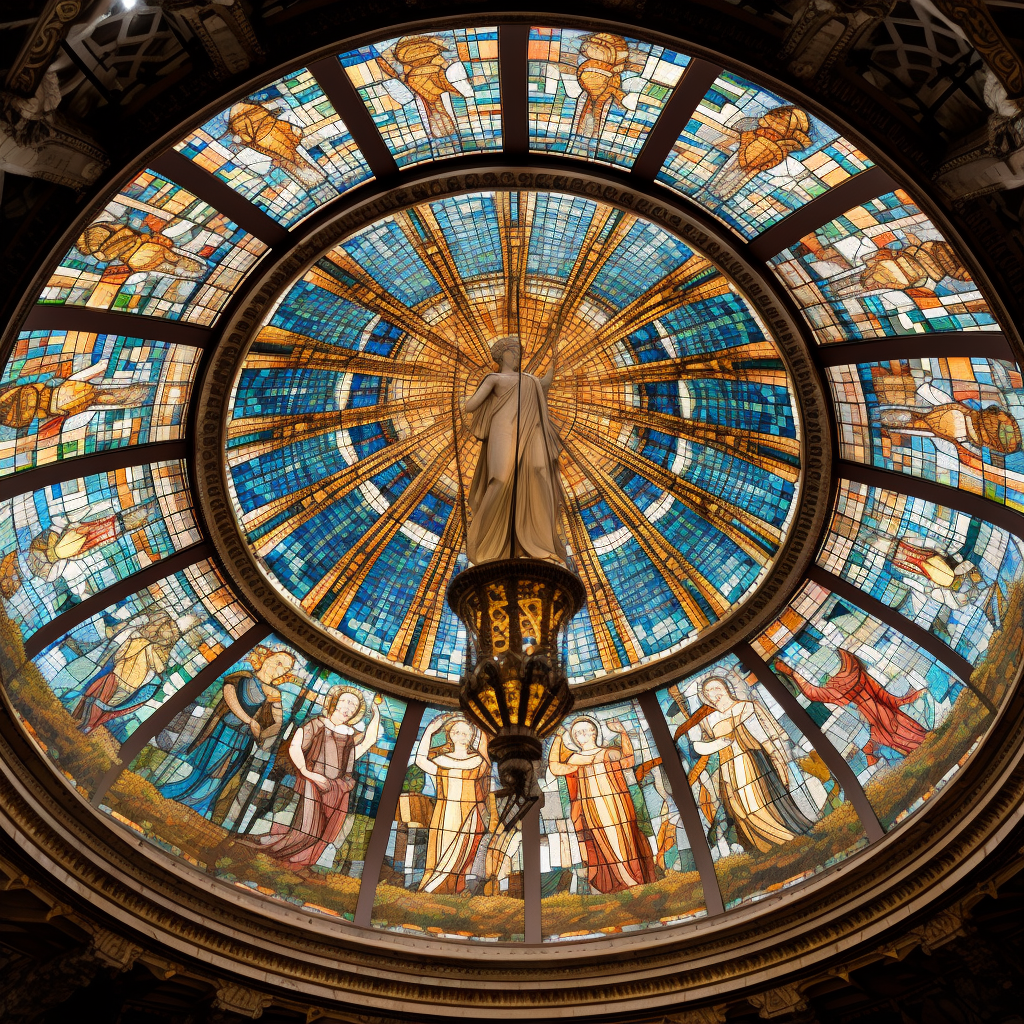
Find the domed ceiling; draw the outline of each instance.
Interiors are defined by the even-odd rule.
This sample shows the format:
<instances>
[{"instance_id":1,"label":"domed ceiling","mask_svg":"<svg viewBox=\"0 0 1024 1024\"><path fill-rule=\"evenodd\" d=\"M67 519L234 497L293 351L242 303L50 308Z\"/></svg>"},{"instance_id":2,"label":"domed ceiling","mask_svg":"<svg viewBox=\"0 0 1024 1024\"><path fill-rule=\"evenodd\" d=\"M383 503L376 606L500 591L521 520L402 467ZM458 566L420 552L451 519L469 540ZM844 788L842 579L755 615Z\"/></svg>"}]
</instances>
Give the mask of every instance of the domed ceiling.
<instances>
[{"instance_id":1,"label":"domed ceiling","mask_svg":"<svg viewBox=\"0 0 1024 1024\"><path fill-rule=\"evenodd\" d=\"M186 886L201 880L218 896L372 943L385 932L433 950L462 942L561 943L673 931L814 885L915 819L980 751L1016 677L1021 633L1024 383L970 261L918 197L802 102L658 43L600 29L482 26L379 39L251 88L133 171L74 227L10 346L0 383L0 591L4 690L27 736L104 826L128 835ZM563 445L564 539L589 601L570 632L570 668L581 703L543 752L543 807L510 832L497 831L487 744L454 707L464 639L442 595L465 562L466 494L479 451L464 404L491 367L490 344L513 332L523 339L524 369L554 373L548 402Z\"/></svg>"},{"instance_id":2,"label":"domed ceiling","mask_svg":"<svg viewBox=\"0 0 1024 1024\"><path fill-rule=\"evenodd\" d=\"M783 359L740 293L710 261L652 223L602 203L553 192L486 192L423 204L375 223L342 242L296 282L255 337L237 377L227 428L227 463L237 517L262 569L304 612L360 650L424 672L457 680L464 654L465 636L442 596L453 575L466 565L464 548L467 495L480 448L464 412L465 401L493 368L489 346L508 333L521 336L526 372L556 371L547 402L563 445L564 537L592 601L569 631L569 667L575 681L639 664L679 648L725 616L755 588L780 547L798 488L801 453L796 411Z\"/></svg>"}]
</instances>

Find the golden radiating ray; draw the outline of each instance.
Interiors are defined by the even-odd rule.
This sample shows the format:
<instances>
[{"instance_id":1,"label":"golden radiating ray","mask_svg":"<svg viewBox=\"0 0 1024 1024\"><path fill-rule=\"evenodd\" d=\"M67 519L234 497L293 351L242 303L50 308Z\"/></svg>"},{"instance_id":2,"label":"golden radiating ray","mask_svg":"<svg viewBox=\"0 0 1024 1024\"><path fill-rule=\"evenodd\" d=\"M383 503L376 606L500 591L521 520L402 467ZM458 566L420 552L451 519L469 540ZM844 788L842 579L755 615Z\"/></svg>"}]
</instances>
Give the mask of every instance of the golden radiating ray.
<instances>
[{"instance_id":1,"label":"golden radiating ray","mask_svg":"<svg viewBox=\"0 0 1024 1024\"><path fill-rule=\"evenodd\" d=\"M559 336L565 324L576 315L582 302L588 298L593 282L611 255L624 239L635 222L637 217L614 208L598 205L586 231L573 265L565 281L563 299L553 311L544 327L543 340L529 361L526 372L536 372L558 341L558 363L571 366L571 357L565 353L574 351L574 344ZM612 225L604 239L600 238L610 221Z\"/></svg>"},{"instance_id":2,"label":"golden radiating ray","mask_svg":"<svg viewBox=\"0 0 1024 1024\"><path fill-rule=\"evenodd\" d=\"M339 497L401 459L415 454L431 440L451 428L447 422L441 421L423 433L411 435L392 443L364 458L322 479L288 494L279 496L266 504L242 516L242 525L250 536L264 524L293 509L294 513L257 539L249 539L253 550L262 557L298 527L306 522Z\"/></svg>"},{"instance_id":3,"label":"golden radiating ray","mask_svg":"<svg viewBox=\"0 0 1024 1024\"><path fill-rule=\"evenodd\" d=\"M396 401L341 410L323 411L293 416L269 416L245 417L228 423L228 441L256 432L269 435L229 447L228 456L231 465L259 457L298 441L310 439L357 426L389 421L398 418L409 420L415 413L428 412L434 414L426 417L414 417L416 423L410 423L411 433L417 433L443 416L442 409L449 396L441 392L432 392L423 397L405 401Z\"/></svg>"},{"instance_id":4,"label":"golden radiating ray","mask_svg":"<svg viewBox=\"0 0 1024 1024\"><path fill-rule=\"evenodd\" d=\"M445 366L431 360L398 360L390 357L333 346L281 328L264 326L260 331L253 348L246 355L244 367L249 370L272 369L314 369L345 373L356 373L392 379L418 379L445 380ZM260 349L263 345L281 347L288 346L290 350L274 352Z\"/></svg>"},{"instance_id":5,"label":"golden radiating ray","mask_svg":"<svg viewBox=\"0 0 1024 1024\"><path fill-rule=\"evenodd\" d=\"M779 352L770 341L762 340L708 354L687 355L679 358L637 363L624 366L597 366L588 374L578 373L577 380L582 384L594 383L599 387L611 385L634 385L691 379L718 379L756 382L788 389L789 381ZM747 365L771 362L774 366Z\"/></svg>"},{"instance_id":6,"label":"golden radiating ray","mask_svg":"<svg viewBox=\"0 0 1024 1024\"><path fill-rule=\"evenodd\" d=\"M791 482L796 482L800 474L799 464L792 461L800 456L800 440L734 426L728 426L678 417L643 408L619 407L601 403L589 404L579 403L576 419L585 419L600 430L609 420L622 425L650 429L722 452L740 459Z\"/></svg>"},{"instance_id":7,"label":"golden radiating ray","mask_svg":"<svg viewBox=\"0 0 1024 1024\"><path fill-rule=\"evenodd\" d=\"M422 239L412 221L413 211L404 211L396 214L395 219L406 238L440 288L449 305L450 315L463 337L470 340L475 351L477 364L487 366L490 362L489 347L478 319L468 312L472 305L443 231L437 222L431 205L423 204L414 211L428 239Z\"/></svg>"},{"instance_id":8,"label":"golden radiating ray","mask_svg":"<svg viewBox=\"0 0 1024 1024\"><path fill-rule=\"evenodd\" d=\"M328 608L317 617L327 628L337 628L380 554L394 538L446 469L455 461L455 442L452 438L422 468L390 506L337 561L334 567L322 577L302 600L302 607L309 613L345 578Z\"/></svg>"},{"instance_id":9,"label":"golden radiating ray","mask_svg":"<svg viewBox=\"0 0 1024 1024\"><path fill-rule=\"evenodd\" d=\"M610 351L620 341L656 320L689 304L719 296L731 290L728 279L704 257L693 256L681 266L676 268L624 308L616 313L598 329L588 345L580 343L565 353L564 364L567 372L584 365L600 351Z\"/></svg>"},{"instance_id":10,"label":"golden radiating ray","mask_svg":"<svg viewBox=\"0 0 1024 1024\"><path fill-rule=\"evenodd\" d=\"M603 460L637 473L686 506L731 540L762 567L774 557L781 540L781 531L769 525L722 496L709 494L692 483L622 445L617 444L608 438L608 431L577 423L575 435L584 440Z\"/></svg>"},{"instance_id":11,"label":"golden radiating ray","mask_svg":"<svg viewBox=\"0 0 1024 1024\"><path fill-rule=\"evenodd\" d=\"M325 290L367 309L443 356L446 363L460 362L479 367L483 365L469 352L460 347L455 337L446 335L430 324L419 314L386 291L343 249L337 247L324 257L349 277L350 281L343 283L315 264L307 273L304 280L313 282Z\"/></svg>"},{"instance_id":12,"label":"golden radiating ray","mask_svg":"<svg viewBox=\"0 0 1024 1024\"><path fill-rule=\"evenodd\" d=\"M699 590L718 618L726 612L729 605L711 582L663 536L656 529L631 500L625 496L614 480L601 464L605 459L574 435L566 440L566 447L581 470L612 510L627 528L660 574L697 631L709 625L711 620L700 604L684 585L685 577Z\"/></svg>"},{"instance_id":13,"label":"golden radiating ray","mask_svg":"<svg viewBox=\"0 0 1024 1024\"><path fill-rule=\"evenodd\" d=\"M566 500L562 512L563 524L569 537L576 566L585 585L588 599L596 609L597 614L591 614L590 619L604 668L611 670L637 663L644 656L641 647L602 566L582 517L577 496L566 487ZM626 653L627 662L623 664L612 638L608 623L614 625Z\"/></svg>"},{"instance_id":14,"label":"golden radiating ray","mask_svg":"<svg viewBox=\"0 0 1024 1024\"><path fill-rule=\"evenodd\" d=\"M407 611L388 651L388 658L424 670L429 667L429 658L435 644L438 630L444 612L446 587L461 551L464 533L460 511L456 504L451 513ZM410 651L409 646L421 617L424 622L414 649Z\"/></svg>"},{"instance_id":15,"label":"golden radiating ray","mask_svg":"<svg viewBox=\"0 0 1024 1024\"><path fill-rule=\"evenodd\" d=\"M523 314L530 305L528 297L523 294L525 264L536 206L535 193L516 193L519 216L513 224L511 208L511 193L497 193L496 200L499 237L503 259L503 275L505 290L505 301L503 305L503 322L505 335L521 333L525 351L536 342L535 318L524 318Z\"/></svg>"}]
</instances>

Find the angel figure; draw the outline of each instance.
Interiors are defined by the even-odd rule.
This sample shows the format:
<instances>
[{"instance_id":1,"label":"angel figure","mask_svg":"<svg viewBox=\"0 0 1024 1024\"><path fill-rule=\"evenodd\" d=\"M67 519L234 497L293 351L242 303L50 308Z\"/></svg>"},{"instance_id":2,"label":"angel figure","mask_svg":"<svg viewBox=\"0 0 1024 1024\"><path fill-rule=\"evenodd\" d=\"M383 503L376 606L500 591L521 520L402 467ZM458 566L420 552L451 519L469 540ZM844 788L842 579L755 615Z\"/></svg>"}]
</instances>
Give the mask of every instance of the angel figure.
<instances>
[{"instance_id":1,"label":"angel figure","mask_svg":"<svg viewBox=\"0 0 1024 1024\"><path fill-rule=\"evenodd\" d=\"M563 46L563 58L557 63L548 63L545 68L545 92L553 93L560 80L568 98L577 100L573 122L573 133L592 139L598 139L605 129L609 115L615 106L624 111L635 111L644 87L651 82L671 88L676 85L682 72L682 67L668 72L657 59L632 49L624 37L611 32L594 32L580 38L578 55Z\"/></svg>"},{"instance_id":2,"label":"angel figure","mask_svg":"<svg viewBox=\"0 0 1024 1024\"><path fill-rule=\"evenodd\" d=\"M131 533L145 525L153 509L153 505L144 505L81 521L71 521L62 526L55 520L31 540L26 558L30 573L53 584L65 577L69 563L85 558L93 551L113 542L125 533Z\"/></svg>"},{"instance_id":3,"label":"angel figure","mask_svg":"<svg viewBox=\"0 0 1024 1024\"><path fill-rule=\"evenodd\" d=\"M716 144L724 150L733 150L730 156L706 183L705 190L721 202L735 195L757 175L782 167L785 176L795 179L806 173L801 163L792 158L792 154L808 148L811 144L809 117L806 112L795 106L787 105L774 108L756 118L744 117L726 123ZM698 133L705 136L710 129L704 126Z\"/></svg>"},{"instance_id":4,"label":"angel figure","mask_svg":"<svg viewBox=\"0 0 1024 1024\"><path fill-rule=\"evenodd\" d=\"M136 228L126 223L110 222L97 222L87 227L74 244L78 251L108 265L103 272L100 284L121 283L135 273L157 273L181 279L194 280L202 278L206 271L206 263L194 255L176 247L173 240L161 231Z\"/></svg>"},{"instance_id":5,"label":"angel figure","mask_svg":"<svg viewBox=\"0 0 1024 1024\"><path fill-rule=\"evenodd\" d=\"M326 180L325 173L298 150L304 135L303 127L290 120L287 114L277 114L266 105L242 101L235 104L230 111L227 124L228 134L232 143L244 151L235 155L236 162L241 163L260 175L265 175L271 167L276 167L298 184L307 188L315 188ZM244 149L253 152L251 157L245 154Z\"/></svg>"},{"instance_id":6,"label":"angel figure","mask_svg":"<svg viewBox=\"0 0 1024 1024\"><path fill-rule=\"evenodd\" d=\"M107 361L101 361L65 379L55 376L42 381L10 384L0 389L0 425L14 430L18 437L27 436L34 424L39 438L53 437L63 429L74 430L87 424L99 407L134 408L147 404L154 390L150 384L93 384L92 378L101 377L107 368Z\"/></svg>"},{"instance_id":7,"label":"angel figure","mask_svg":"<svg viewBox=\"0 0 1024 1024\"><path fill-rule=\"evenodd\" d=\"M1019 452L1022 447L1022 433L1019 424L1005 408L1003 394L997 386L981 383L957 382L952 394L943 389L926 370L899 363L895 371L887 367L875 367L872 372L874 388L879 404L879 424L885 432L931 437L940 442L946 442L975 459L984 447L1003 455ZM994 378L1002 372L997 363L992 363Z\"/></svg>"},{"instance_id":8,"label":"angel figure","mask_svg":"<svg viewBox=\"0 0 1024 1024\"><path fill-rule=\"evenodd\" d=\"M454 44L440 37L423 35L402 37L376 60L379 71L384 75L383 85L393 100L403 107L414 102L430 137L440 138L457 134L452 98L455 93L466 99L472 98L473 91L465 65L460 60L448 58L445 54L454 48Z\"/></svg>"},{"instance_id":9,"label":"angel figure","mask_svg":"<svg viewBox=\"0 0 1024 1024\"><path fill-rule=\"evenodd\" d=\"M103 725L136 709L153 697L160 688L162 673L166 670L172 650L185 631L165 610L159 607L152 607L124 621L105 613L106 655L96 673L86 681L71 715L80 723L80 730L86 734Z\"/></svg>"}]
</instances>

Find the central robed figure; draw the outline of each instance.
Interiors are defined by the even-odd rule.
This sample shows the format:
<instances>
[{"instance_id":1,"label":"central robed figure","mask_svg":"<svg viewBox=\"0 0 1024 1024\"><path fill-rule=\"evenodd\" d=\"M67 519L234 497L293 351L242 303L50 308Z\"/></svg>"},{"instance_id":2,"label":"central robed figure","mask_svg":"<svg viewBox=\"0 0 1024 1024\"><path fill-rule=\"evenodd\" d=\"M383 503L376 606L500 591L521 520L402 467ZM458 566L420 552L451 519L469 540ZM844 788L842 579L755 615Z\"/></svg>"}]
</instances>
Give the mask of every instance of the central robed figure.
<instances>
[{"instance_id":1,"label":"central robed figure","mask_svg":"<svg viewBox=\"0 0 1024 1024\"><path fill-rule=\"evenodd\" d=\"M466 402L466 411L472 415L471 431L483 443L468 497L472 515L467 538L467 556L472 565L513 557L527 557L565 564L565 548L559 533L559 518L562 498L558 459L562 444L549 416L546 396L554 375L554 362L542 378L520 371L521 351L519 337L512 335L497 339L491 347L491 356L500 369L487 375L473 396ZM514 507L514 551L511 527Z\"/></svg>"}]
</instances>

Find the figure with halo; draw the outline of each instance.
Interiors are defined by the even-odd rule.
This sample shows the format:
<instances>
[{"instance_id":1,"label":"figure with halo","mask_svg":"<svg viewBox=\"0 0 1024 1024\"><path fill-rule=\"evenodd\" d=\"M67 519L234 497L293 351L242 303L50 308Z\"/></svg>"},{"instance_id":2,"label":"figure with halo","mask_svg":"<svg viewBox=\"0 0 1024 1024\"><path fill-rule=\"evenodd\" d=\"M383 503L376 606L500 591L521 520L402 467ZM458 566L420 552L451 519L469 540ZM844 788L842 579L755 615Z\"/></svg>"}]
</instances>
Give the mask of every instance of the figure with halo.
<instances>
[{"instance_id":1,"label":"figure with halo","mask_svg":"<svg viewBox=\"0 0 1024 1024\"><path fill-rule=\"evenodd\" d=\"M552 776L565 778L568 791L572 823L578 837L591 887L601 894L613 893L657 880L651 846L640 828L626 773L633 768L635 760L633 744L625 726L618 718L607 722L607 728L619 736L619 744L602 744L599 720L590 716L579 716L556 735L549 749L548 768Z\"/></svg>"},{"instance_id":2,"label":"figure with halo","mask_svg":"<svg viewBox=\"0 0 1024 1024\"><path fill-rule=\"evenodd\" d=\"M561 442L548 414L547 393L554 375L554 359L542 378L521 371L522 351L519 336L511 335L497 339L491 347L491 356L500 369L487 375L465 407L472 416L472 433L483 442L468 498L472 514L467 537L467 557L473 565L511 557L526 557L564 563L565 551L558 528L561 503L561 486L558 464ZM514 511L514 546L511 527Z\"/></svg>"},{"instance_id":3,"label":"figure with halo","mask_svg":"<svg viewBox=\"0 0 1024 1024\"><path fill-rule=\"evenodd\" d=\"M420 891L444 894L464 893L480 845L487 831L485 816L487 796L490 790L491 762L487 752L486 736L459 713L440 715L425 730L415 758L416 765L434 780L436 799L429 825L425 872L419 886ZM434 738L438 733L443 734L445 742L432 750Z\"/></svg>"}]
</instances>

